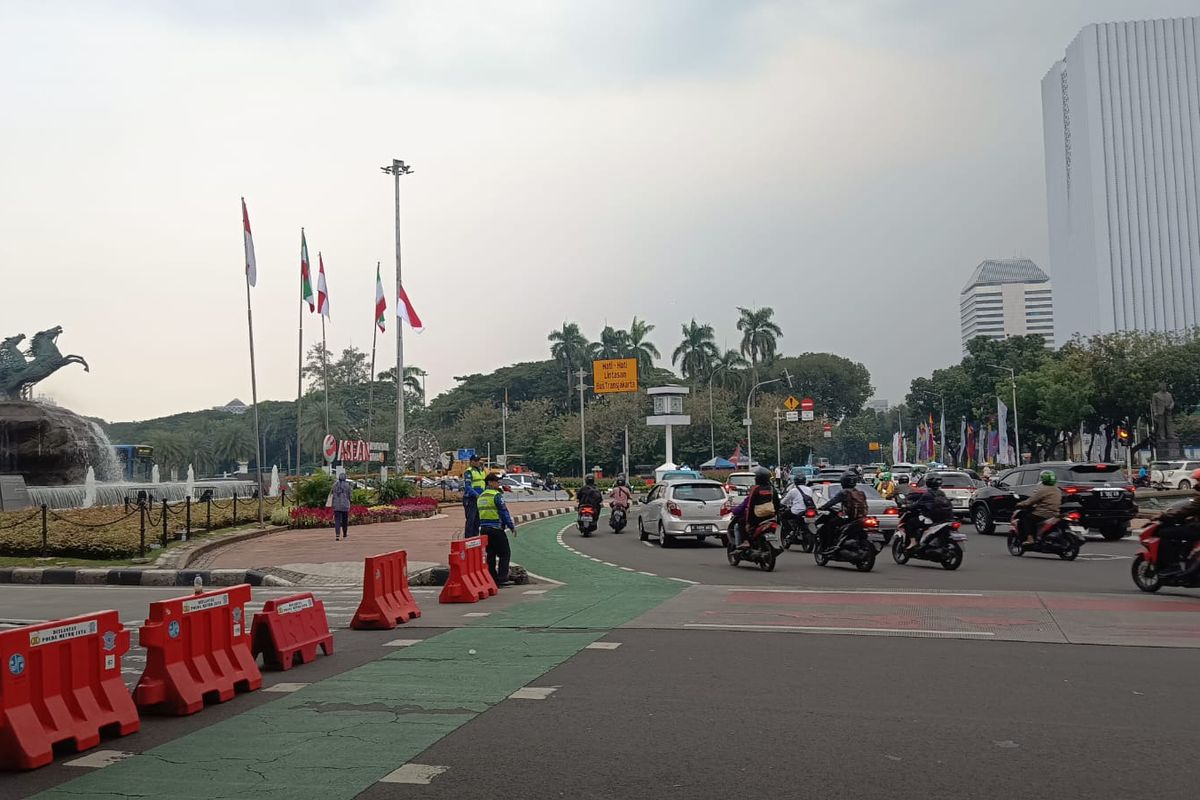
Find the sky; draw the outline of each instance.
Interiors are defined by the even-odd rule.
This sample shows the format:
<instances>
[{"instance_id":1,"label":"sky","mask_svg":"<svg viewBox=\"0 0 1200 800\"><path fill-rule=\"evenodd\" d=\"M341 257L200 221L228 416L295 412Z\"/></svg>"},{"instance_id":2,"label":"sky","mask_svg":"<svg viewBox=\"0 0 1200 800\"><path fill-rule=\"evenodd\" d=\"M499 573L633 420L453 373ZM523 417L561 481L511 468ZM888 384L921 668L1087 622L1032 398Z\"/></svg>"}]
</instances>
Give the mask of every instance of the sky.
<instances>
[{"instance_id":1,"label":"sky","mask_svg":"<svg viewBox=\"0 0 1200 800\"><path fill-rule=\"evenodd\" d=\"M1195 0L915 0L772 2L711 0L416 2L294 0L179 2L0 0L0 275L5 297L0 336L63 325L60 350L85 356L92 372L68 366L37 389L77 412L122 422L251 399L239 197L248 203L260 276L252 294L260 400L296 397L300 228L304 226L313 262L324 256L331 301L327 345L371 350L375 265L382 261L385 286L394 285L393 181L378 168L399 157L415 169L400 182L404 284L427 329L405 335L406 362L427 369L430 395L455 386L454 377L548 356L547 333L573 320L594 340L606 323L625 328L635 315L658 326L650 338L668 358L689 319L714 325L719 345L737 347L736 306L771 306L783 331L781 352L830 351L866 364L879 397L900 402L912 378L960 359L958 298L971 271L982 259L1028 256L1049 271L1039 81L1086 23L1196 14ZM388 332L379 339L377 371L396 363L390 295ZM303 308L305 347L320 341L320 321Z\"/></svg>"}]
</instances>

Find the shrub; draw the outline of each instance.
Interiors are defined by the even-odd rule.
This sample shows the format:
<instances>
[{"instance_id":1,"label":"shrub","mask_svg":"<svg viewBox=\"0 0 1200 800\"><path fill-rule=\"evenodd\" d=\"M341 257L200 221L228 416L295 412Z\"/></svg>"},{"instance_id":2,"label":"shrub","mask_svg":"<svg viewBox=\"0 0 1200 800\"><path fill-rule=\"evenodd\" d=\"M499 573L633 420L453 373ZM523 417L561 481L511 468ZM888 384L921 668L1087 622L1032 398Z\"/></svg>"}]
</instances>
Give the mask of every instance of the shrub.
<instances>
[{"instance_id":1,"label":"shrub","mask_svg":"<svg viewBox=\"0 0 1200 800\"><path fill-rule=\"evenodd\" d=\"M321 508L325 507L327 499L333 487L333 478L324 472L318 472L307 478L298 482L293 493L295 501L298 505L310 508Z\"/></svg>"},{"instance_id":2,"label":"shrub","mask_svg":"<svg viewBox=\"0 0 1200 800\"><path fill-rule=\"evenodd\" d=\"M349 521L351 525L379 522L388 522L432 516L438 506L435 498L417 497L401 499L391 504L372 506L351 505ZM310 508L298 507L290 510L290 523L293 528L316 528L332 526L333 512L331 508Z\"/></svg>"},{"instance_id":3,"label":"shrub","mask_svg":"<svg viewBox=\"0 0 1200 800\"><path fill-rule=\"evenodd\" d=\"M357 488L352 490L351 497L351 504L366 506L373 504L376 498L376 491L369 489L361 489Z\"/></svg>"},{"instance_id":4,"label":"shrub","mask_svg":"<svg viewBox=\"0 0 1200 800\"><path fill-rule=\"evenodd\" d=\"M378 491L378 502L381 504L390 504L397 500L405 498L412 497L416 492L417 487L411 483L398 477L391 477L381 485Z\"/></svg>"},{"instance_id":5,"label":"shrub","mask_svg":"<svg viewBox=\"0 0 1200 800\"><path fill-rule=\"evenodd\" d=\"M271 512L270 521L272 525L280 526L289 524L290 520L290 515L288 509L280 508Z\"/></svg>"}]
</instances>

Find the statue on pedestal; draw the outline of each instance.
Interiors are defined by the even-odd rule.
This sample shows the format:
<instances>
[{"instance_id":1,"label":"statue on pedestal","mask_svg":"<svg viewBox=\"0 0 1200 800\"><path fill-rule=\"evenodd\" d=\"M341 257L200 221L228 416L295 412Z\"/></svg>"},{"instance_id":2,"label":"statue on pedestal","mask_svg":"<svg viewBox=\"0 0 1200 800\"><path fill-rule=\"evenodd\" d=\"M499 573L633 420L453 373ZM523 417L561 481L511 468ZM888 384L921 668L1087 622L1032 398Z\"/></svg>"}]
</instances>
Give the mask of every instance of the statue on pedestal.
<instances>
[{"instance_id":1,"label":"statue on pedestal","mask_svg":"<svg viewBox=\"0 0 1200 800\"><path fill-rule=\"evenodd\" d=\"M21 334L3 339L0 343L0 399L18 400L36 384L68 364L81 364L87 372L89 368L86 361L78 355L63 355L55 343L63 329L60 325L50 329L38 332L31 338L28 352L23 352L17 347L25 337Z\"/></svg>"},{"instance_id":2,"label":"statue on pedestal","mask_svg":"<svg viewBox=\"0 0 1200 800\"><path fill-rule=\"evenodd\" d=\"M1151 397L1151 410L1156 440L1161 440L1174 438L1174 427L1172 414L1174 406L1174 400L1172 394L1168 391L1166 383L1159 383L1159 390Z\"/></svg>"}]
</instances>

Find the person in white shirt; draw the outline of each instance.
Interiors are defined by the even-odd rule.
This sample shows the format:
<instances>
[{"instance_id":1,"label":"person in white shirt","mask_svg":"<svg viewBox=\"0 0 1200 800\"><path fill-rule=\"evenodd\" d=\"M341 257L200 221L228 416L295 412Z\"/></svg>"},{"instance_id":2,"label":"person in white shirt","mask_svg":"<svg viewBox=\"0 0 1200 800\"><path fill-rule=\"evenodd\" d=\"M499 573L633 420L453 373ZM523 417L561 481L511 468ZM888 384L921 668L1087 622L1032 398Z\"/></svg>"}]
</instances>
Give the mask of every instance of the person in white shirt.
<instances>
[{"instance_id":1,"label":"person in white shirt","mask_svg":"<svg viewBox=\"0 0 1200 800\"><path fill-rule=\"evenodd\" d=\"M794 483L781 500L780 520L786 536L791 527L802 528L807 527L805 515L809 507L816 507L811 487L807 486L807 477L802 473L795 476Z\"/></svg>"}]
</instances>

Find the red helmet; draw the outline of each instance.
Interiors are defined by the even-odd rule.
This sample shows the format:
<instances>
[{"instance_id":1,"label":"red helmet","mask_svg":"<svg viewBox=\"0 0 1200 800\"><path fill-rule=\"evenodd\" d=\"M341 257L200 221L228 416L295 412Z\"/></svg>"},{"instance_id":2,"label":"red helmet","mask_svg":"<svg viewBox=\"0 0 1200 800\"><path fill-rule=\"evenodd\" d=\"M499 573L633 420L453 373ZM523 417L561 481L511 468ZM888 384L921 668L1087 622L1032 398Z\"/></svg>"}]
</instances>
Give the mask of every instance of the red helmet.
<instances>
[{"instance_id":1,"label":"red helmet","mask_svg":"<svg viewBox=\"0 0 1200 800\"><path fill-rule=\"evenodd\" d=\"M1200 490L1200 468L1191 473L1191 481L1193 488Z\"/></svg>"}]
</instances>

